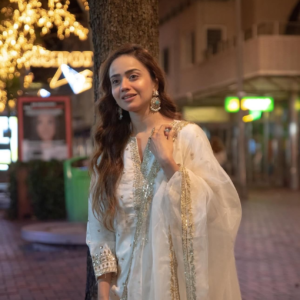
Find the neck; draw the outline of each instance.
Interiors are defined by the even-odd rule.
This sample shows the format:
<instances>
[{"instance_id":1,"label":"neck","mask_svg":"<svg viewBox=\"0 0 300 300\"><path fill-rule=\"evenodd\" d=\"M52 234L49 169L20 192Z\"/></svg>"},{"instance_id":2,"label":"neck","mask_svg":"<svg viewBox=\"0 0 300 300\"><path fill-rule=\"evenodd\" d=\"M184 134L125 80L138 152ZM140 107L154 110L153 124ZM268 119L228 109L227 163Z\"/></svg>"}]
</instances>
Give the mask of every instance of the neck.
<instances>
[{"instance_id":1,"label":"neck","mask_svg":"<svg viewBox=\"0 0 300 300\"><path fill-rule=\"evenodd\" d=\"M152 112L148 110L147 112L143 113L130 112L130 114L132 125L132 135L137 135L138 133L145 132L150 132L154 127L158 127L163 123L169 122L170 120L159 112L152 113Z\"/></svg>"}]
</instances>

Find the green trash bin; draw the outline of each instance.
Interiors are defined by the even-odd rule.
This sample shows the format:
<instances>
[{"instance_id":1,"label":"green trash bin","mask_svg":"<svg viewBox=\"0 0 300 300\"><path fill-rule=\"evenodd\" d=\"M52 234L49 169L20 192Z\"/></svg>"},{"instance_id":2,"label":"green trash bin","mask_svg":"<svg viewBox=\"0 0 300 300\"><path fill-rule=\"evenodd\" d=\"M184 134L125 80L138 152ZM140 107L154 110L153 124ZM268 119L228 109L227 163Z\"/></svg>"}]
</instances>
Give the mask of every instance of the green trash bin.
<instances>
[{"instance_id":1,"label":"green trash bin","mask_svg":"<svg viewBox=\"0 0 300 300\"><path fill-rule=\"evenodd\" d=\"M88 216L88 202L90 179L88 169L86 165L87 157L78 157L76 158L72 158L64 162L64 170L65 194L67 215L68 221L75 222L87 222Z\"/></svg>"}]
</instances>

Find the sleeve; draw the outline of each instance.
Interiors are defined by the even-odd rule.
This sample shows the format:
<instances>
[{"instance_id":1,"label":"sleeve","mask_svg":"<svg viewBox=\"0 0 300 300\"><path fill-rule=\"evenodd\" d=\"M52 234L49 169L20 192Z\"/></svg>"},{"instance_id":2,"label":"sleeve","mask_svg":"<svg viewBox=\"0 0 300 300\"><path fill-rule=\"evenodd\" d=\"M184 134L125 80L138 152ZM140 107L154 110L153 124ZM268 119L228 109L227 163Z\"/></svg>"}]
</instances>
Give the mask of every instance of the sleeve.
<instances>
[{"instance_id":1,"label":"sleeve","mask_svg":"<svg viewBox=\"0 0 300 300\"><path fill-rule=\"evenodd\" d=\"M208 140L204 132L196 124L189 124L179 133L175 158L176 162L181 165L180 171L176 172L167 184L166 192L167 218L178 263L178 280L180 287L180 294L183 299L194 300L198 299L223 300L241 300L235 265L234 252L234 244L241 217L241 207L238 195L230 179L215 158Z\"/></svg>"},{"instance_id":2,"label":"sleeve","mask_svg":"<svg viewBox=\"0 0 300 300\"><path fill-rule=\"evenodd\" d=\"M90 194L89 198L88 209L88 220L87 227L86 242L89 248L91 254L95 276L96 276L96 280L100 276L107 273L117 273L117 262L115 254L115 236L114 232L108 231L103 225L95 216L92 209L92 197Z\"/></svg>"}]
</instances>

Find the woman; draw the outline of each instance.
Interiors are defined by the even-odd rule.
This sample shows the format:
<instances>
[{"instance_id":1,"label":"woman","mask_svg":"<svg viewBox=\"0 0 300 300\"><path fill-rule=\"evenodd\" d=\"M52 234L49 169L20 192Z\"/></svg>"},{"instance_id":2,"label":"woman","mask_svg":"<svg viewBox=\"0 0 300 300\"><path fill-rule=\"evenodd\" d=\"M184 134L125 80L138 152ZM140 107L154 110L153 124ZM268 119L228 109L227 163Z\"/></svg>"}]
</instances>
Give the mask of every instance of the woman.
<instances>
[{"instance_id":1,"label":"woman","mask_svg":"<svg viewBox=\"0 0 300 300\"><path fill-rule=\"evenodd\" d=\"M52 142L52 141L54 138L56 131L56 124L55 117L54 115L43 113L45 114L40 114L37 116L36 129L38 137L44 142Z\"/></svg>"},{"instance_id":2,"label":"woman","mask_svg":"<svg viewBox=\"0 0 300 300\"><path fill-rule=\"evenodd\" d=\"M87 232L87 242L92 256L95 274L98 282L98 298L106 300L126 299L135 300L171 300L175 299L188 300L200 299L223 300L232 300L241 299L236 273L233 249L235 239L241 216L240 202L237 193L230 180L215 159L206 136L198 126L183 121L179 121L174 104L166 94L163 73L151 55L144 49L136 45L125 45L108 57L101 70L101 90L102 96L96 108L100 117L94 136L96 148L92 160L93 173L89 203L89 218Z\"/></svg>"},{"instance_id":3,"label":"woman","mask_svg":"<svg viewBox=\"0 0 300 300\"><path fill-rule=\"evenodd\" d=\"M59 137L63 135L57 123L58 119L57 117L61 114L61 112L49 110L36 110L30 111L32 115L32 129L28 131L29 135L27 134L22 143L23 160L28 161L34 159L41 159L47 161L53 159L57 159L62 160L68 158L68 148L63 138L59 139Z\"/></svg>"}]
</instances>

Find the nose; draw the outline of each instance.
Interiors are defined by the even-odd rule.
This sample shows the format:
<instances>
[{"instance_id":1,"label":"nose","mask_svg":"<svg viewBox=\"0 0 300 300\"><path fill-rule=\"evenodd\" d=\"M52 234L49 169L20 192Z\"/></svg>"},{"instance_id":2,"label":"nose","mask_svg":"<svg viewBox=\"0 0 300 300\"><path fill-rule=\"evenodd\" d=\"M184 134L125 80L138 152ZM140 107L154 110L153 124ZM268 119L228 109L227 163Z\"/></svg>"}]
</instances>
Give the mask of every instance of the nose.
<instances>
[{"instance_id":1,"label":"nose","mask_svg":"<svg viewBox=\"0 0 300 300\"><path fill-rule=\"evenodd\" d=\"M125 91L129 89L128 81L127 78L123 78L121 82L120 89L121 87L121 91Z\"/></svg>"}]
</instances>

